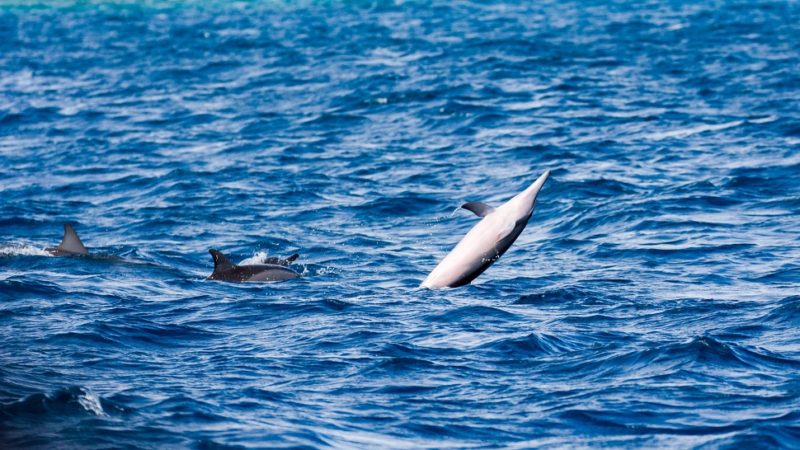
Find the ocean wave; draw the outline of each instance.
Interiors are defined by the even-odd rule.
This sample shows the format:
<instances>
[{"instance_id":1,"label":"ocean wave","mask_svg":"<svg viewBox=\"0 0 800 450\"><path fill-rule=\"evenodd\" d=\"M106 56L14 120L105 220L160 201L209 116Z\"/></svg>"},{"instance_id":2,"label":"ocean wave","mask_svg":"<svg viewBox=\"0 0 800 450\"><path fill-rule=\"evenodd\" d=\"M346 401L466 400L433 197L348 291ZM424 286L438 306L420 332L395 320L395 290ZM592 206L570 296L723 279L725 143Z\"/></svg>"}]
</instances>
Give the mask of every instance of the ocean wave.
<instances>
[{"instance_id":1,"label":"ocean wave","mask_svg":"<svg viewBox=\"0 0 800 450\"><path fill-rule=\"evenodd\" d=\"M0 417L17 420L22 416L68 416L81 415L108 416L103 407L104 401L90 390L76 385L56 390L51 393L38 393L32 394L18 401L2 405L0 409Z\"/></svg>"},{"instance_id":2,"label":"ocean wave","mask_svg":"<svg viewBox=\"0 0 800 450\"><path fill-rule=\"evenodd\" d=\"M800 296L791 296L783 299L767 314L761 319L768 324L776 324L793 326L800 323Z\"/></svg>"},{"instance_id":3,"label":"ocean wave","mask_svg":"<svg viewBox=\"0 0 800 450\"><path fill-rule=\"evenodd\" d=\"M718 124L705 124L686 128L648 134L645 138L658 141L658 140L671 139L681 139L689 137L696 134L712 131L719 131L743 125L747 122L743 120L737 120Z\"/></svg>"},{"instance_id":4,"label":"ocean wave","mask_svg":"<svg viewBox=\"0 0 800 450\"><path fill-rule=\"evenodd\" d=\"M527 358L549 356L555 355L569 350L571 346L558 337L544 334L531 333L525 336L517 338L505 338L483 345L483 349L489 350L493 353L495 352L501 355L504 362L527 361Z\"/></svg>"}]
</instances>

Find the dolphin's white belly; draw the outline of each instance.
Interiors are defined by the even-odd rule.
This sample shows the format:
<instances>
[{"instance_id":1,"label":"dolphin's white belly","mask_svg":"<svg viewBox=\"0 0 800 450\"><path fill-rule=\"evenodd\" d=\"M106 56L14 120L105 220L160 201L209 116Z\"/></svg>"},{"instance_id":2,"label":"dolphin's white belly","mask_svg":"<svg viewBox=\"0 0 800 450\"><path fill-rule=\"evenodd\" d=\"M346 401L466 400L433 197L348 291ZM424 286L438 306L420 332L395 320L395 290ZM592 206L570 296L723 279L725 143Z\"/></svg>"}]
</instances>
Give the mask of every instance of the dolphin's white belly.
<instances>
[{"instance_id":1,"label":"dolphin's white belly","mask_svg":"<svg viewBox=\"0 0 800 450\"><path fill-rule=\"evenodd\" d=\"M485 217L468 232L455 247L437 266L423 282L421 286L430 288L447 287L455 283L464 276L473 272L483 265L489 259L494 258L497 254L497 243L514 228L514 222L510 222L500 211L495 211Z\"/></svg>"}]
</instances>

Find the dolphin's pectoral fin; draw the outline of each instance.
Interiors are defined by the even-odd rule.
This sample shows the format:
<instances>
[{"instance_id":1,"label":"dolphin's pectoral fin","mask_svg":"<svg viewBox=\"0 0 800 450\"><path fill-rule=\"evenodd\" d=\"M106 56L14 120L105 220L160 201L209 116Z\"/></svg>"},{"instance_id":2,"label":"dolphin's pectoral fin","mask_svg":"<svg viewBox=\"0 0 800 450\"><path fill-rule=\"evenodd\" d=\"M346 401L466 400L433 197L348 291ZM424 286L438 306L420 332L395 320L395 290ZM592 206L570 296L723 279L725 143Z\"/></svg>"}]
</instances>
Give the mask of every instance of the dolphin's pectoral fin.
<instances>
[{"instance_id":1,"label":"dolphin's pectoral fin","mask_svg":"<svg viewBox=\"0 0 800 450\"><path fill-rule=\"evenodd\" d=\"M84 254L89 253L70 224L64 224L64 235L61 242L57 248L59 250L70 253L79 254Z\"/></svg>"},{"instance_id":2,"label":"dolphin's pectoral fin","mask_svg":"<svg viewBox=\"0 0 800 450\"><path fill-rule=\"evenodd\" d=\"M494 211L494 208L487 204L480 202L469 202L462 205L461 204L461 208L463 208L473 212L479 217L484 217Z\"/></svg>"}]
</instances>

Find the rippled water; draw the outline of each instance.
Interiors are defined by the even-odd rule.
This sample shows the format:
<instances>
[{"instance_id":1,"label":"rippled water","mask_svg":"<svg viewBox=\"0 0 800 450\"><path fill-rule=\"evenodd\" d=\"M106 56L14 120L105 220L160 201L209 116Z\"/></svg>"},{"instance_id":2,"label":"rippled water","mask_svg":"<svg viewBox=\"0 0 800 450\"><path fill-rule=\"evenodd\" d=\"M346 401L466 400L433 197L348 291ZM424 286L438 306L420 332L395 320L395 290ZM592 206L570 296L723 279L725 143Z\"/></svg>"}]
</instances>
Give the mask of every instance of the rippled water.
<instances>
[{"instance_id":1,"label":"rippled water","mask_svg":"<svg viewBox=\"0 0 800 450\"><path fill-rule=\"evenodd\" d=\"M0 438L1 447L373 447L617 446L796 447L800 445L800 50L800 6L793 2L626 3L538 2L530 6L439 1L403 4L254 2L6 4L0 8ZM547 169L553 170L529 226L508 253L469 287L431 291L416 287L477 219L456 207L468 199L500 204ZM235 285L208 281L213 246L240 260L299 253L303 278L283 283ZM41 250L59 242L62 222L73 223L94 257L52 258Z\"/></svg>"}]
</instances>

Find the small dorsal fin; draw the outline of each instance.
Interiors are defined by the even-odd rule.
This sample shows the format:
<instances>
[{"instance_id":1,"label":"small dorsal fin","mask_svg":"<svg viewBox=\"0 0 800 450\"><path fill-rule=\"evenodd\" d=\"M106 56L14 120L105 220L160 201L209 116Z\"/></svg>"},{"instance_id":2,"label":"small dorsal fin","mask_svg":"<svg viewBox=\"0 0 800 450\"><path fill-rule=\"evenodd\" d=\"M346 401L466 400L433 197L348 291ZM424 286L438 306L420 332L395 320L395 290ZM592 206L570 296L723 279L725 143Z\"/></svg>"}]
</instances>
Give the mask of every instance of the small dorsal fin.
<instances>
[{"instance_id":1,"label":"small dorsal fin","mask_svg":"<svg viewBox=\"0 0 800 450\"><path fill-rule=\"evenodd\" d=\"M210 249L209 252L212 256L214 263L214 273L226 271L230 270L235 268L236 266L228 260L226 256L219 251L214 249Z\"/></svg>"},{"instance_id":2,"label":"small dorsal fin","mask_svg":"<svg viewBox=\"0 0 800 450\"><path fill-rule=\"evenodd\" d=\"M494 211L494 208L487 204L480 202L469 202L462 205L461 204L461 208L463 208L473 212L479 217L484 217Z\"/></svg>"},{"instance_id":3,"label":"small dorsal fin","mask_svg":"<svg viewBox=\"0 0 800 450\"><path fill-rule=\"evenodd\" d=\"M57 248L59 250L70 253L79 254L87 254L88 252L86 248L70 224L64 224L64 235L61 242Z\"/></svg>"},{"instance_id":4,"label":"small dorsal fin","mask_svg":"<svg viewBox=\"0 0 800 450\"><path fill-rule=\"evenodd\" d=\"M287 266L297 259L299 256L299 254L294 254L286 258L274 257L265 258L263 261L263 264L271 264L278 265Z\"/></svg>"}]
</instances>

